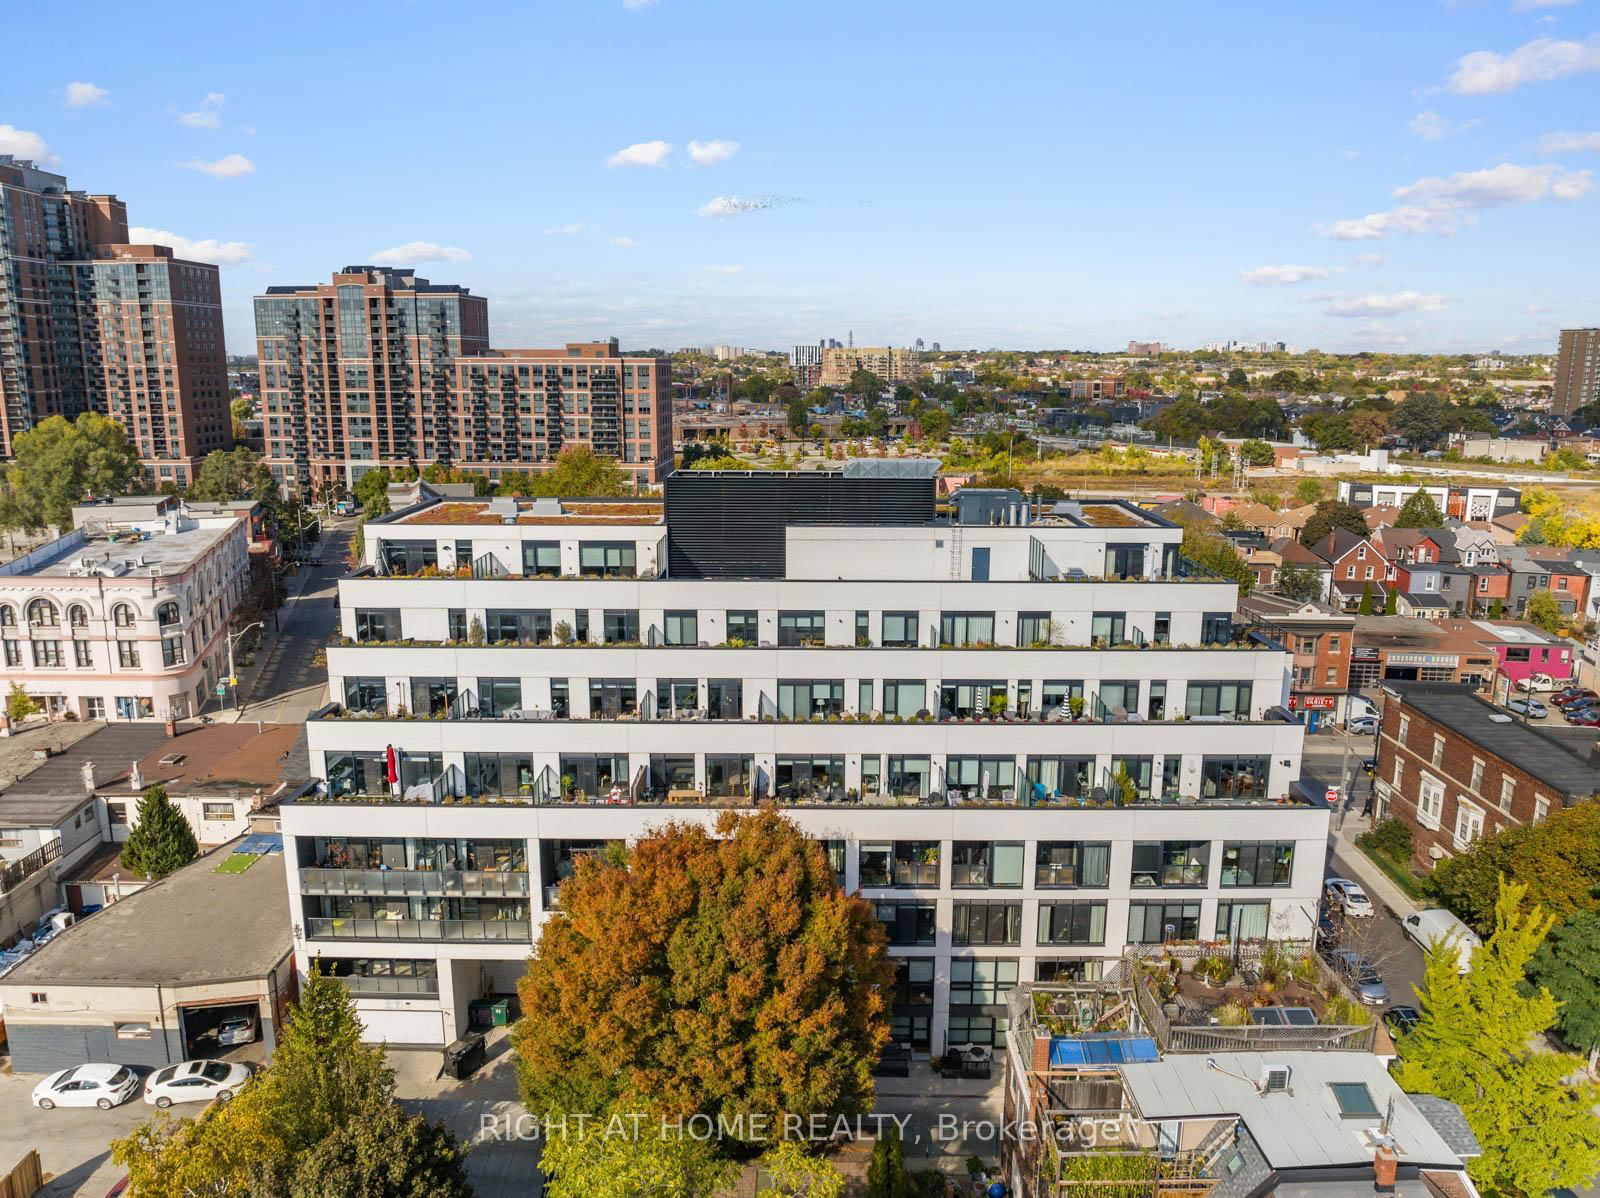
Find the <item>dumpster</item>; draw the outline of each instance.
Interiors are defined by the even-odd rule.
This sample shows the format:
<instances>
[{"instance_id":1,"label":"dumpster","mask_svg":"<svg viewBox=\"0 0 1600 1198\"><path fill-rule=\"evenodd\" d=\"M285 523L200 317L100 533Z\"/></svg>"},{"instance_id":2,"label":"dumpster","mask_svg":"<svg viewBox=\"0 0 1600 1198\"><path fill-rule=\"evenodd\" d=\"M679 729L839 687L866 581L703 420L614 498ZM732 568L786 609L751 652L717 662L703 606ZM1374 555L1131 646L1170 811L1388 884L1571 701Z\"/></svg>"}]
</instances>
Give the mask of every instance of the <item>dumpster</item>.
<instances>
[{"instance_id":1,"label":"dumpster","mask_svg":"<svg viewBox=\"0 0 1600 1198\"><path fill-rule=\"evenodd\" d=\"M509 1001L505 999L492 999L487 998L472 1001L469 1005L469 1024L474 1029L486 1029L506 1026L509 1022Z\"/></svg>"},{"instance_id":2,"label":"dumpster","mask_svg":"<svg viewBox=\"0 0 1600 1198\"><path fill-rule=\"evenodd\" d=\"M446 1047L443 1053L442 1074L461 1081L469 1077L485 1062L485 1039L481 1034L470 1032Z\"/></svg>"}]
</instances>

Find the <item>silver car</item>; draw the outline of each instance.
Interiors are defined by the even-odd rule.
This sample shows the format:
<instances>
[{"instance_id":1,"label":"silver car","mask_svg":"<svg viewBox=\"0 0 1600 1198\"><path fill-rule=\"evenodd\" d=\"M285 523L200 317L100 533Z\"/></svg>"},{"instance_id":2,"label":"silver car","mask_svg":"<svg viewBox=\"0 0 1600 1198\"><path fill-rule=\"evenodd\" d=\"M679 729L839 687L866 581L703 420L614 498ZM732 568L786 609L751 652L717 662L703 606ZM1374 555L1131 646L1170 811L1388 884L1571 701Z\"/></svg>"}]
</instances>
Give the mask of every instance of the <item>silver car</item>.
<instances>
[{"instance_id":1,"label":"silver car","mask_svg":"<svg viewBox=\"0 0 1600 1198\"><path fill-rule=\"evenodd\" d=\"M1363 1004L1375 1006L1387 1005L1389 998L1386 986L1376 968L1368 959L1358 952L1350 950L1337 950L1330 955L1330 962L1340 973Z\"/></svg>"}]
</instances>

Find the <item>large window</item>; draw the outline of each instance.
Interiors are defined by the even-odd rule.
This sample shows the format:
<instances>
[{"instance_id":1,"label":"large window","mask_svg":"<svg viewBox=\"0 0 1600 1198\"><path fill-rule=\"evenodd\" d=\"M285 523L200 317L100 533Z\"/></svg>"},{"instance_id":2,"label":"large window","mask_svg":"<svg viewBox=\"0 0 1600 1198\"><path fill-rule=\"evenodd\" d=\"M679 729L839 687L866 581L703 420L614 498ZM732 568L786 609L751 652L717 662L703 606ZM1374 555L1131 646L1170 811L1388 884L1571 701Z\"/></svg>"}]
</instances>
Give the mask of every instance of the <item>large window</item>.
<instances>
[{"instance_id":1,"label":"large window","mask_svg":"<svg viewBox=\"0 0 1600 1198\"><path fill-rule=\"evenodd\" d=\"M329 793L335 797L348 794L371 795L382 795L388 792L385 755L381 752L360 752L342 753L330 752L325 757L326 780Z\"/></svg>"},{"instance_id":2,"label":"large window","mask_svg":"<svg viewBox=\"0 0 1600 1198\"><path fill-rule=\"evenodd\" d=\"M1293 842L1228 842L1224 844L1220 883L1224 887L1277 887L1290 885L1292 873L1295 846Z\"/></svg>"},{"instance_id":3,"label":"large window","mask_svg":"<svg viewBox=\"0 0 1600 1198\"><path fill-rule=\"evenodd\" d=\"M1099 719L1126 719L1130 714L1137 716L1139 705L1139 682L1131 680L1102 680L1097 687L1095 714Z\"/></svg>"},{"instance_id":4,"label":"large window","mask_svg":"<svg viewBox=\"0 0 1600 1198\"><path fill-rule=\"evenodd\" d=\"M355 613L355 632L357 641L397 641L401 639L401 615L399 609L366 609L356 608Z\"/></svg>"},{"instance_id":5,"label":"large window","mask_svg":"<svg viewBox=\"0 0 1600 1198\"><path fill-rule=\"evenodd\" d=\"M1208 756L1202 758L1201 783L1201 797L1211 799L1261 799L1266 796L1269 776L1270 759L1265 756Z\"/></svg>"},{"instance_id":6,"label":"large window","mask_svg":"<svg viewBox=\"0 0 1600 1198\"><path fill-rule=\"evenodd\" d=\"M1038 931L1037 940L1040 945L1103 945L1105 941L1106 913L1107 905L1103 902L1078 902L1048 903L1040 902L1038 912Z\"/></svg>"},{"instance_id":7,"label":"large window","mask_svg":"<svg viewBox=\"0 0 1600 1198\"><path fill-rule=\"evenodd\" d=\"M1205 613L1202 619L1202 643L1208 644L1227 643L1233 639L1234 631L1233 617L1231 612Z\"/></svg>"},{"instance_id":8,"label":"large window","mask_svg":"<svg viewBox=\"0 0 1600 1198\"><path fill-rule=\"evenodd\" d=\"M411 681L412 711L419 715L441 716L455 714L458 691L457 679L452 678L413 677Z\"/></svg>"},{"instance_id":9,"label":"large window","mask_svg":"<svg viewBox=\"0 0 1600 1198\"><path fill-rule=\"evenodd\" d=\"M940 882L940 863L941 841L894 841L892 845L892 884L897 886L920 887L937 887Z\"/></svg>"},{"instance_id":10,"label":"large window","mask_svg":"<svg viewBox=\"0 0 1600 1198\"><path fill-rule=\"evenodd\" d=\"M1052 643L1053 621L1049 612L1019 612L1017 624L1017 646L1021 648L1044 646Z\"/></svg>"},{"instance_id":11,"label":"large window","mask_svg":"<svg viewBox=\"0 0 1600 1198\"><path fill-rule=\"evenodd\" d=\"M1013 757L952 756L946 759L946 790L954 796L971 800L998 801L1004 799L1008 793L1015 798L1016 764Z\"/></svg>"},{"instance_id":12,"label":"large window","mask_svg":"<svg viewBox=\"0 0 1600 1198\"><path fill-rule=\"evenodd\" d=\"M714 678L707 681L707 708L710 719L739 719L743 716L742 679L718 679Z\"/></svg>"},{"instance_id":13,"label":"large window","mask_svg":"<svg viewBox=\"0 0 1600 1198\"><path fill-rule=\"evenodd\" d=\"M918 613L914 611L882 612L881 627L881 644L885 647L915 647L918 643Z\"/></svg>"},{"instance_id":14,"label":"large window","mask_svg":"<svg viewBox=\"0 0 1600 1198\"><path fill-rule=\"evenodd\" d=\"M741 641L750 646L757 646L759 637L759 620L757 611L737 611L731 610L726 613L726 637L728 641Z\"/></svg>"},{"instance_id":15,"label":"large window","mask_svg":"<svg viewBox=\"0 0 1600 1198\"><path fill-rule=\"evenodd\" d=\"M954 718L966 719L989 715L999 705L994 702L996 696L1006 697L1007 689L1004 680L988 681L946 681L941 684L940 695L940 716L945 719Z\"/></svg>"},{"instance_id":16,"label":"large window","mask_svg":"<svg viewBox=\"0 0 1600 1198\"><path fill-rule=\"evenodd\" d=\"M888 793L897 797L926 798L930 795L932 769L930 757L924 756L890 756L888 760L887 779Z\"/></svg>"},{"instance_id":17,"label":"large window","mask_svg":"<svg viewBox=\"0 0 1600 1198\"><path fill-rule=\"evenodd\" d=\"M383 540L382 545L382 558L389 574L416 574L429 567L438 567L438 553L437 542L432 540Z\"/></svg>"},{"instance_id":18,"label":"large window","mask_svg":"<svg viewBox=\"0 0 1600 1198\"><path fill-rule=\"evenodd\" d=\"M1013 902L975 902L957 901L953 907L952 943L956 945L1020 945L1021 927L1021 904Z\"/></svg>"},{"instance_id":19,"label":"large window","mask_svg":"<svg viewBox=\"0 0 1600 1198\"><path fill-rule=\"evenodd\" d=\"M1225 900L1218 902L1215 933L1215 938L1219 940L1261 940L1267 937L1270 918L1270 902L1234 902Z\"/></svg>"},{"instance_id":20,"label":"large window","mask_svg":"<svg viewBox=\"0 0 1600 1198\"><path fill-rule=\"evenodd\" d=\"M1093 643L1100 645L1113 645L1123 643L1126 639L1126 612L1095 612L1092 616L1091 635Z\"/></svg>"},{"instance_id":21,"label":"large window","mask_svg":"<svg viewBox=\"0 0 1600 1198\"><path fill-rule=\"evenodd\" d=\"M706 754L706 790L708 795L714 797L751 797L755 775L752 756Z\"/></svg>"},{"instance_id":22,"label":"large window","mask_svg":"<svg viewBox=\"0 0 1600 1198\"><path fill-rule=\"evenodd\" d=\"M345 705L350 711L380 713L386 711L386 687L384 677L346 677L345 682Z\"/></svg>"},{"instance_id":23,"label":"large window","mask_svg":"<svg viewBox=\"0 0 1600 1198\"><path fill-rule=\"evenodd\" d=\"M625 577L636 574L636 546L630 542L586 542L579 545L580 575L587 576Z\"/></svg>"},{"instance_id":24,"label":"large window","mask_svg":"<svg viewBox=\"0 0 1600 1198\"><path fill-rule=\"evenodd\" d=\"M1110 846L1108 842L1040 841L1036 847L1036 888L1064 887L1103 887L1108 886Z\"/></svg>"},{"instance_id":25,"label":"large window","mask_svg":"<svg viewBox=\"0 0 1600 1198\"><path fill-rule=\"evenodd\" d=\"M552 635L552 619L549 609L487 609L485 615L485 638L491 643L504 641L522 644L544 644L550 642Z\"/></svg>"},{"instance_id":26,"label":"large window","mask_svg":"<svg viewBox=\"0 0 1600 1198\"><path fill-rule=\"evenodd\" d=\"M779 799L801 798L825 799L832 801L844 798L844 756L778 756L775 760L774 784Z\"/></svg>"},{"instance_id":27,"label":"large window","mask_svg":"<svg viewBox=\"0 0 1600 1198\"><path fill-rule=\"evenodd\" d=\"M628 610L606 610L603 614L603 643L612 644L637 643L639 639L639 612L635 609Z\"/></svg>"},{"instance_id":28,"label":"large window","mask_svg":"<svg viewBox=\"0 0 1600 1198\"><path fill-rule=\"evenodd\" d=\"M466 794L473 796L485 795L498 796L529 796L533 795L535 774L531 755L522 754L491 754L467 753L464 757L464 767Z\"/></svg>"},{"instance_id":29,"label":"large window","mask_svg":"<svg viewBox=\"0 0 1600 1198\"><path fill-rule=\"evenodd\" d=\"M119 667L126 669L136 669L140 667L140 655L137 642L127 641L117 641Z\"/></svg>"},{"instance_id":30,"label":"large window","mask_svg":"<svg viewBox=\"0 0 1600 1198\"><path fill-rule=\"evenodd\" d=\"M521 707L521 678L493 677L479 677L478 682L478 705L480 715L485 718L496 718Z\"/></svg>"},{"instance_id":31,"label":"large window","mask_svg":"<svg viewBox=\"0 0 1600 1198\"><path fill-rule=\"evenodd\" d=\"M1205 841L1164 841L1160 842L1134 842L1130 883L1135 887L1169 886L1174 887L1204 887L1207 882L1210 843Z\"/></svg>"},{"instance_id":32,"label":"large window","mask_svg":"<svg viewBox=\"0 0 1600 1198\"><path fill-rule=\"evenodd\" d=\"M913 1049L928 1049L931 1045L931 1014L934 998L934 959L925 957L901 958L895 960L896 976L890 1038L897 1043L909 1043Z\"/></svg>"},{"instance_id":33,"label":"large window","mask_svg":"<svg viewBox=\"0 0 1600 1198\"><path fill-rule=\"evenodd\" d=\"M670 646L692 646L698 644L698 616L695 610L666 611L664 618L664 631L665 643Z\"/></svg>"},{"instance_id":34,"label":"large window","mask_svg":"<svg viewBox=\"0 0 1600 1198\"><path fill-rule=\"evenodd\" d=\"M1026 759L1025 772L1032 799L1042 801L1050 798L1081 797L1092 788L1095 760L1092 756L1069 757L1047 756L1030 756Z\"/></svg>"},{"instance_id":35,"label":"large window","mask_svg":"<svg viewBox=\"0 0 1600 1198\"><path fill-rule=\"evenodd\" d=\"M523 570L524 575L559 575L561 570L561 555L559 542L547 542L525 541L522 546Z\"/></svg>"},{"instance_id":36,"label":"large window","mask_svg":"<svg viewBox=\"0 0 1600 1198\"><path fill-rule=\"evenodd\" d=\"M1105 548L1104 571L1106 578L1141 578L1145 574L1146 546L1142 544L1110 543Z\"/></svg>"},{"instance_id":37,"label":"large window","mask_svg":"<svg viewBox=\"0 0 1600 1198\"><path fill-rule=\"evenodd\" d=\"M1199 939L1199 924L1200 906L1199 902L1181 903L1135 902L1130 904L1128 938L1129 943L1164 943L1170 941L1189 941Z\"/></svg>"},{"instance_id":38,"label":"large window","mask_svg":"<svg viewBox=\"0 0 1600 1198\"><path fill-rule=\"evenodd\" d=\"M931 945L935 943L935 907L934 903L918 902L879 901L874 903L876 917L883 923L891 945L904 946ZM875 885L864 880L863 885Z\"/></svg>"},{"instance_id":39,"label":"large window","mask_svg":"<svg viewBox=\"0 0 1600 1198\"><path fill-rule=\"evenodd\" d=\"M1018 964L1016 960L958 958L951 960L951 977L949 999L951 1006L990 1006L1004 1003L1007 995L1018 980ZM959 1042L952 1032L951 1043Z\"/></svg>"},{"instance_id":40,"label":"large window","mask_svg":"<svg viewBox=\"0 0 1600 1198\"><path fill-rule=\"evenodd\" d=\"M909 719L927 710L925 681L920 680L886 680L883 684L883 715L889 718L898 717Z\"/></svg>"},{"instance_id":41,"label":"large window","mask_svg":"<svg viewBox=\"0 0 1600 1198\"><path fill-rule=\"evenodd\" d=\"M788 680L778 682L778 712L781 719L803 719L841 713L844 709L844 685L842 680Z\"/></svg>"},{"instance_id":42,"label":"large window","mask_svg":"<svg viewBox=\"0 0 1600 1198\"><path fill-rule=\"evenodd\" d=\"M951 886L956 887L1018 887L1022 885L1024 846L1021 842L955 841L952 847L952 865Z\"/></svg>"},{"instance_id":43,"label":"large window","mask_svg":"<svg viewBox=\"0 0 1600 1198\"><path fill-rule=\"evenodd\" d=\"M638 712L637 683L634 678L607 679L593 677L589 682L590 715L594 718L615 719L625 715L631 716Z\"/></svg>"},{"instance_id":44,"label":"large window","mask_svg":"<svg viewBox=\"0 0 1600 1198\"><path fill-rule=\"evenodd\" d=\"M1119 779L1125 777L1131 782L1135 796L1140 800L1150 799L1153 776L1153 757L1146 755L1139 756L1120 756L1112 758L1111 779L1114 785L1120 785Z\"/></svg>"},{"instance_id":45,"label":"large window","mask_svg":"<svg viewBox=\"0 0 1600 1198\"><path fill-rule=\"evenodd\" d=\"M1237 719L1248 719L1251 711L1252 685L1249 681L1214 681L1210 682L1192 681L1187 685L1186 710L1188 717L1207 716L1220 716Z\"/></svg>"},{"instance_id":46,"label":"large window","mask_svg":"<svg viewBox=\"0 0 1600 1198\"><path fill-rule=\"evenodd\" d=\"M778 643L780 647L796 647L806 645L822 645L825 638L825 613L820 611L781 611L778 617Z\"/></svg>"},{"instance_id":47,"label":"large window","mask_svg":"<svg viewBox=\"0 0 1600 1198\"><path fill-rule=\"evenodd\" d=\"M61 642L53 640L33 640L32 645L33 663L35 667L61 667L64 663ZM175 663L169 661L164 664L170 665ZM165 648L166 642L162 642Z\"/></svg>"},{"instance_id":48,"label":"large window","mask_svg":"<svg viewBox=\"0 0 1600 1198\"><path fill-rule=\"evenodd\" d=\"M962 646L994 643L994 627L995 621L993 612L942 612L940 623L940 645Z\"/></svg>"},{"instance_id":49,"label":"large window","mask_svg":"<svg viewBox=\"0 0 1600 1198\"><path fill-rule=\"evenodd\" d=\"M613 785L621 785L626 791L631 787L630 760L626 753L616 754L563 754L558 757L563 789L583 795L596 796L606 794Z\"/></svg>"}]
</instances>

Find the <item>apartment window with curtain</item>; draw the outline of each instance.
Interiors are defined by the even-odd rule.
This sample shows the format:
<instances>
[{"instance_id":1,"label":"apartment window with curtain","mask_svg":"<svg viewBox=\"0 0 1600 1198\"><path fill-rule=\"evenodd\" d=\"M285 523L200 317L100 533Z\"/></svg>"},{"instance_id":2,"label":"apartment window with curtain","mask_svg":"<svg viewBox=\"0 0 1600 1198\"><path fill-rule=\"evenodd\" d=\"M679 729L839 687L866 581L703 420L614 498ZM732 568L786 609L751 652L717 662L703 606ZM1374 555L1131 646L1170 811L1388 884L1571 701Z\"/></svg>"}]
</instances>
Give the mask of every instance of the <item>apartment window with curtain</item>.
<instances>
[{"instance_id":1,"label":"apartment window with curtain","mask_svg":"<svg viewBox=\"0 0 1600 1198\"><path fill-rule=\"evenodd\" d=\"M1186 701L1186 712L1189 717L1218 716L1235 719L1246 719L1250 717L1253 686L1249 681L1190 681L1187 686Z\"/></svg>"},{"instance_id":2,"label":"apartment window with curtain","mask_svg":"<svg viewBox=\"0 0 1600 1198\"><path fill-rule=\"evenodd\" d=\"M561 571L561 555L560 542L531 541L522 544L523 574L528 575L559 575Z\"/></svg>"},{"instance_id":3,"label":"apartment window with curtain","mask_svg":"<svg viewBox=\"0 0 1600 1198\"><path fill-rule=\"evenodd\" d=\"M881 646L886 647L915 647L918 643L918 613L914 611L885 611L881 618Z\"/></svg>"},{"instance_id":4,"label":"apartment window with curtain","mask_svg":"<svg viewBox=\"0 0 1600 1198\"><path fill-rule=\"evenodd\" d=\"M1123 643L1126 639L1126 612L1096 612L1092 614L1091 637L1094 644L1111 645Z\"/></svg>"},{"instance_id":5,"label":"apartment window with curtain","mask_svg":"<svg viewBox=\"0 0 1600 1198\"><path fill-rule=\"evenodd\" d=\"M741 641L750 646L754 646L758 643L759 631L759 620L757 611L742 610L738 611L731 610L726 612L726 637L728 641Z\"/></svg>"},{"instance_id":6,"label":"apartment window with curtain","mask_svg":"<svg viewBox=\"0 0 1600 1198\"><path fill-rule=\"evenodd\" d=\"M670 646L690 646L698 644L698 619L697 612L692 610L666 611L664 619L665 643Z\"/></svg>"},{"instance_id":7,"label":"apartment window with curtain","mask_svg":"<svg viewBox=\"0 0 1600 1198\"><path fill-rule=\"evenodd\" d=\"M1238 902L1222 899L1217 906L1215 936L1216 940L1261 940L1267 938L1270 921L1271 904L1266 902Z\"/></svg>"},{"instance_id":8,"label":"apartment window with curtain","mask_svg":"<svg viewBox=\"0 0 1600 1198\"><path fill-rule=\"evenodd\" d=\"M1224 887L1283 887L1291 884L1295 846L1293 842L1228 842L1224 844L1220 883Z\"/></svg>"},{"instance_id":9,"label":"apartment window with curtain","mask_svg":"<svg viewBox=\"0 0 1600 1198\"><path fill-rule=\"evenodd\" d=\"M1041 841L1036 844L1035 888L1100 888L1108 885L1110 842Z\"/></svg>"},{"instance_id":10,"label":"apartment window with curtain","mask_svg":"<svg viewBox=\"0 0 1600 1198\"><path fill-rule=\"evenodd\" d=\"M1021 938L1021 904L1014 902L982 902L958 901L953 904L952 943L956 945L1019 945Z\"/></svg>"},{"instance_id":11,"label":"apartment window with curtain","mask_svg":"<svg viewBox=\"0 0 1600 1198\"><path fill-rule=\"evenodd\" d=\"M994 614L990 612L942 612L940 624L940 644L948 646L964 646L994 643Z\"/></svg>"},{"instance_id":12,"label":"apartment window with curtain","mask_svg":"<svg viewBox=\"0 0 1600 1198\"><path fill-rule=\"evenodd\" d=\"M1206 886L1210 844L1205 841L1164 841L1160 842L1134 842L1130 882L1133 887L1202 887Z\"/></svg>"},{"instance_id":13,"label":"apartment window with curtain","mask_svg":"<svg viewBox=\"0 0 1600 1198\"><path fill-rule=\"evenodd\" d=\"M840 714L844 708L844 684L842 680L787 680L778 682L778 712L781 719L803 719Z\"/></svg>"},{"instance_id":14,"label":"apartment window with curtain","mask_svg":"<svg viewBox=\"0 0 1600 1198\"><path fill-rule=\"evenodd\" d=\"M980 887L1013 888L1022 886L1023 874L1024 845L1019 842L957 841L952 844L951 887Z\"/></svg>"},{"instance_id":15,"label":"apartment window with curtain","mask_svg":"<svg viewBox=\"0 0 1600 1198\"><path fill-rule=\"evenodd\" d=\"M1199 939L1200 904L1196 902L1184 903L1132 902L1129 908L1129 925L1127 938L1130 943L1157 944L1172 941L1190 941Z\"/></svg>"},{"instance_id":16,"label":"apartment window with curtain","mask_svg":"<svg viewBox=\"0 0 1600 1198\"><path fill-rule=\"evenodd\" d=\"M1038 927L1037 942L1041 945L1073 945L1096 946L1104 944L1107 906L1105 902L1040 902L1038 910Z\"/></svg>"},{"instance_id":17,"label":"apartment window with curtain","mask_svg":"<svg viewBox=\"0 0 1600 1198\"><path fill-rule=\"evenodd\" d=\"M1022 648L1052 644L1052 619L1049 612L1018 612L1017 647Z\"/></svg>"},{"instance_id":18,"label":"apartment window with curtain","mask_svg":"<svg viewBox=\"0 0 1600 1198\"><path fill-rule=\"evenodd\" d=\"M627 577L636 574L636 546L629 542L586 542L579 545L580 575L595 577Z\"/></svg>"},{"instance_id":19,"label":"apartment window with curtain","mask_svg":"<svg viewBox=\"0 0 1600 1198\"><path fill-rule=\"evenodd\" d=\"M780 647L795 647L823 644L825 639L825 613L820 611L781 611L778 618L778 643Z\"/></svg>"}]
</instances>

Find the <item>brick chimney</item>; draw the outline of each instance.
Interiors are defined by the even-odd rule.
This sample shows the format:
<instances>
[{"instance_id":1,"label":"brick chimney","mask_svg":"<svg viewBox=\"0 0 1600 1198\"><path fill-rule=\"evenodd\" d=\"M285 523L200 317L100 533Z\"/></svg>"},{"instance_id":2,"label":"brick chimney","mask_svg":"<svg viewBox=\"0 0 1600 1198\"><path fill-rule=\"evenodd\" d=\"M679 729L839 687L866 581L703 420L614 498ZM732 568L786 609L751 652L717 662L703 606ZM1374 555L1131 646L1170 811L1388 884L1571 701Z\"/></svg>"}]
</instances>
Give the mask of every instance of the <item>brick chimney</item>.
<instances>
[{"instance_id":1,"label":"brick chimney","mask_svg":"<svg viewBox=\"0 0 1600 1198\"><path fill-rule=\"evenodd\" d=\"M1398 1161L1397 1153L1392 1146L1385 1144L1376 1148L1374 1158L1375 1182L1375 1192L1380 1195L1389 1195L1395 1193Z\"/></svg>"}]
</instances>

